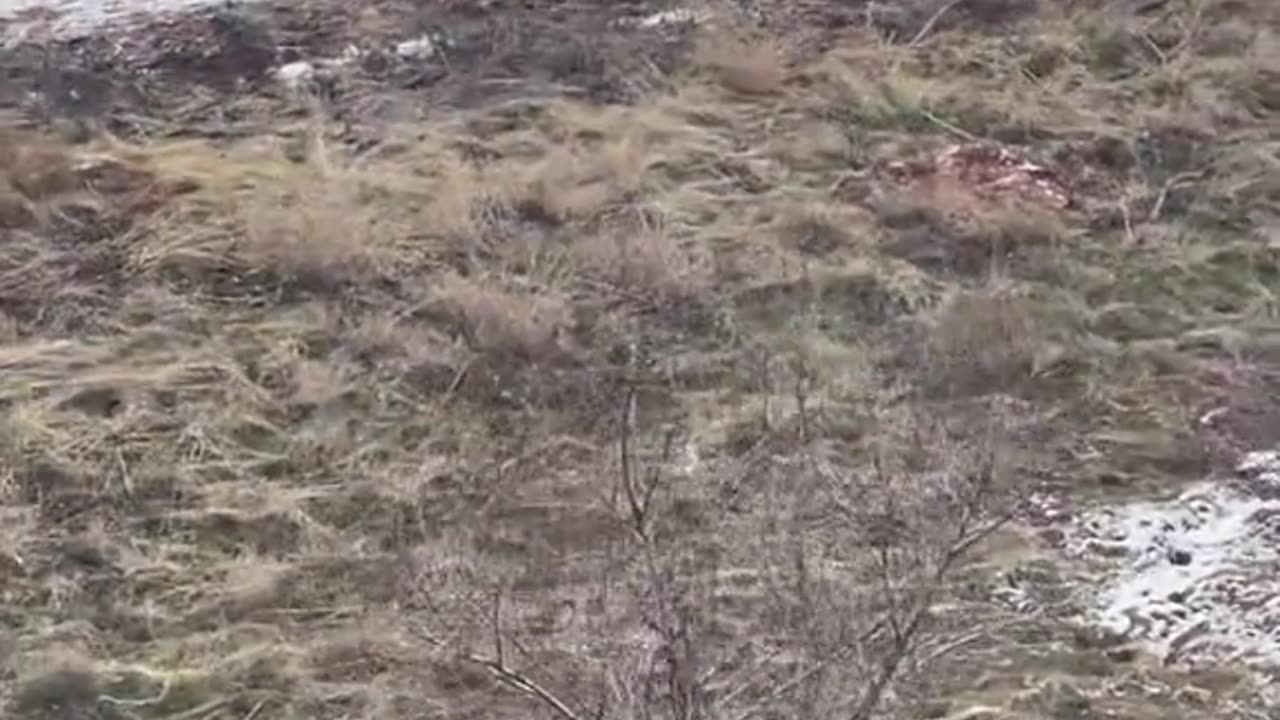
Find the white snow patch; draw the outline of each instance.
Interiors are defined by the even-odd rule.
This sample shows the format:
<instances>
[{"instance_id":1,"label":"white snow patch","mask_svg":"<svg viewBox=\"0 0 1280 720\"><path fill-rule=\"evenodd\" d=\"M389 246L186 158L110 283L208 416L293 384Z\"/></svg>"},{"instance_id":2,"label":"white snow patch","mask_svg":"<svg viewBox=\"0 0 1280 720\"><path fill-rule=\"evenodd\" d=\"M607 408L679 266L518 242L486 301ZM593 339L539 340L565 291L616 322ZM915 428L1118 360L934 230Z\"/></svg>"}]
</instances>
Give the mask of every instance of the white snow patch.
<instances>
[{"instance_id":1,"label":"white snow patch","mask_svg":"<svg viewBox=\"0 0 1280 720\"><path fill-rule=\"evenodd\" d=\"M296 61L284 65L276 69L275 73L278 79L288 87L295 89L314 78L317 70L312 63L305 61Z\"/></svg>"},{"instance_id":2,"label":"white snow patch","mask_svg":"<svg viewBox=\"0 0 1280 720\"><path fill-rule=\"evenodd\" d=\"M395 47L395 54L406 59L425 59L434 55L437 51L437 41L426 34L417 38L400 42Z\"/></svg>"},{"instance_id":3,"label":"white snow patch","mask_svg":"<svg viewBox=\"0 0 1280 720\"><path fill-rule=\"evenodd\" d=\"M621 26L630 26L648 29L652 29L667 25L696 24L703 22L708 18L708 14L685 8L657 12L638 18L623 18L615 22Z\"/></svg>"},{"instance_id":4,"label":"white snow patch","mask_svg":"<svg viewBox=\"0 0 1280 720\"><path fill-rule=\"evenodd\" d=\"M1243 475L1254 478L1263 482L1280 486L1280 451L1274 450L1249 452L1239 464L1238 471Z\"/></svg>"},{"instance_id":5,"label":"white snow patch","mask_svg":"<svg viewBox=\"0 0 1280 720\"><path fill-rule=\"evenodd\" d=\"M361 50L353 45L348 45L344 50L341 56L337 58L323 58L310 61L294 61L274 69L275 77L291 90L298 90L321 75L330 76L337 70L358 61L362 56Z\"/></svg>"},{"instance_id":6,"label":"white snow patch","mask_svg":"<svg viewBox=\"0 0 1280 720\"><path fill-rule=\"evenodd\" d=\"M1280 666L1280 452L1268 451L1248 454L1239 465L1242 481L1198 484L1171 501L1138 503L1088 512L1078 519L1070 537L1070 550L1104 564L1104 584L1085 620L1143 643L1171 663L1208 664L1237 660Z\"/></svg>"},{"instance_id":7,"label":"white snow patch","mask_svg":"<svg viewBox=\"0 0 1280 720\"><path fill-rule=\"evenodd\" d=\"M48 19L35 20L33 24L45 26L40 30L56 37L63 37L86 33L106 23L126 20L134 14L161 14L193 9L215 4L216 0L0 0L0 20L7 20L16 15L38 9L53 11ZM9 27L6 32L0 32L0 36L33 31L32 21L23 20L12 23L18 27Z\"/></svg>"}]
</instances>

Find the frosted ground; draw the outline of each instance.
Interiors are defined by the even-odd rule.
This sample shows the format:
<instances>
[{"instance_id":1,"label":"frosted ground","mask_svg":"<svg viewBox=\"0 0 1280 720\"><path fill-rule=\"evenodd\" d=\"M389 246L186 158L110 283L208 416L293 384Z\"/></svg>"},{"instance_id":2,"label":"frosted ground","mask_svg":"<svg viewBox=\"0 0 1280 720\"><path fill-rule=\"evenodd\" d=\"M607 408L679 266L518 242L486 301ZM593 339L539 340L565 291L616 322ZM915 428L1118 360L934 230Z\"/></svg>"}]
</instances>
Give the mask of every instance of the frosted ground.
<instances>
[{"instance_id":1,"label":"frosted ground","mask_svg":"<svg viewBox=\"0 0 1280 720\"><path fill-rule=\"evenodd\" d=\"M1148 647L1168 664L1184 664L1204 667L1234 661L1272 665L1280 662L1280 529L1280 453L1269 451L1249 453L1239 465L1239 479L1195 484L1171 500L1142 502L1087 511L1077 521L1071 551L1102 567L1105 583L1088 618L1110 631Z\"/></svg>"},{"instance_id":2,"label":"frosted ground","mask_svg":"<svg viewBox=\"0 0 1280 720\"><path fill-rule=\"evenodd\" d=\"M67 22L75 22L90 24L137 12L158 12L175 10L209 4L209 0L0 0L0 16L13 14L40 8L49 8Z\"/></svg>"}]
</instances>

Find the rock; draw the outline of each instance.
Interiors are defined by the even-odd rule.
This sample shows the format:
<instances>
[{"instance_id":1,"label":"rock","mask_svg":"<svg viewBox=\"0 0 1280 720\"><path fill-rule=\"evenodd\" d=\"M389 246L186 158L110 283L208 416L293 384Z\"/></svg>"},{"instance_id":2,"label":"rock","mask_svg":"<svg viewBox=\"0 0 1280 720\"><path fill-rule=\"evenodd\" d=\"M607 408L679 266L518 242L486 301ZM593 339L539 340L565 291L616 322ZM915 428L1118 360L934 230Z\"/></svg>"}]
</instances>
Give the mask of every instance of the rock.
<instances>
[{"instance_id":1,"label":"rock","mask_svg":"<svg viewBox=\"0 0 1280 720\"><path fill-rule=\"evenodd\" d=\"M1169 552L1169 559L1172 564L1180 566L1186 566L1191 564L1193 558L1190 552L1183 550L1176 549Z\"/></svg>"},{"instance_id":2,"label":"rock","mask_svg":"<svg viewBox=\"0 0 1280 720\"><path fill-rule=\"evenodd\" d=\"M1104 628L1092 627L1077 628L1073 635L1073 642L1076 647L1083 649L1101 649L1105 650L1122 646L1126 638L1121 634L1110 631Z\"/></svg>"},{"instance_id":3,"label":"rock","mask_svg":"<svg viewBox=\"0 0 1280 720\"><path fill-rule=\"evenodd\" d=\"M1133 479L1129 475L1113 472L1103 472L1098 477L1098 482L1100 486L1111 488L1118 488L1127 486L1132 484Z\"/></svg>"},{"instance_id":4,"label":"rock","mask_svg":"<svg viewBox=\"0 0 1280 720\"><path fill-rule=\"evenodd\" d=\"M211 67L221 80L231 78L251 80L264 75L273 64L276 52L276 42L265 22L246 14L228 9L214 12L210 18L210 23L218 48L209 59Z\"/></svg>"},{"instance_id":5,"label":"rock","mask_svg":"<svg viewBox=\"0 0 1280 720\"><path fill-rule=\"evenodd\" d=\"M1113 662L1125 664L1133 662L1137 656L1137 650L1131 647L1120 647L1110 649L1105 652L1105 656Z\"/></svg>"},{"instance_id":6,"label":"rock","mask_svg":"<svg viewBox=\"0 0 1280 720\"><path fill-rule=\"evenodd\" d=\"M1117 543L1106 543L1094 540L1088 543L1086 549L1091 553L1101 557L1112 558L1123 558L1129 555L1129 548L1123 544Z\"/></svg>"},{"instance_id":7,"label":"rock","mask_svg":"<svg viewBox=\"0 0 1280 720\"><path fill-rule=\"evenodd\" d=\"M1209 707L1212 704L1213 694L1210 690L1194 685L1188 685L1178 689L1175 695L1175 699L1179 702L1201 708Z\"/></svg>"},{"instance_id":8,"label":"rock","mask_svg":"<svg viewBox=\"0 0 1280 720\"><path fill-rule=\"evenodd\" d=\"M1062 530L1055 528L1047 528L1040 531L1038 534L1039 539L1045 544L1051 547L1057 548L1063 546L1065 542L1065 534Z\"/></svg>"},{"instance_id":9,"label":"rock","mask_svg":"<svg viewBox=\"0 0 1280 720\"><path fill-rule=\"evenodd\" d=\"M38 674L21 682L14 693L13 708L17 716L33 718L40 717L77 718L102 717L92 711L100 700L98 678L89 670L78 667L66 667Z\"/></svg>"}]
</instances>

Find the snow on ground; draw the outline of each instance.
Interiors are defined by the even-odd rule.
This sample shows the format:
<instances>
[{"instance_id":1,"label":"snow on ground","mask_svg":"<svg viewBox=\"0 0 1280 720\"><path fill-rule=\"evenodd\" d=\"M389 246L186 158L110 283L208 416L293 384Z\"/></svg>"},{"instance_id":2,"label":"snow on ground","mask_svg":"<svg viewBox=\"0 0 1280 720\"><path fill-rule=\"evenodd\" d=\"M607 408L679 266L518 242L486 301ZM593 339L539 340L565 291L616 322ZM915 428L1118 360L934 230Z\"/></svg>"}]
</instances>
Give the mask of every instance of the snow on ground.
<instances>
[{"instance_id":1,"label":"snow on ground","mask_svg":"<svg viewBox=\"0 0 1280 720\"><path fill-rule=\"evenodd\" d=\"M0 46L37 34L42 37L62 37L86 33L106 23L140 14L147 15L180 11L214 4L218 0L0 0Z\"/></svg>"},{"instance_id":2,"label":"snow on ground","mask_svg":"<svg viewBox=\"0 0 1280 720\"><path fill-rule=\"evenodd\" d=\"M1148 501L1090 511L1077 518L1069 543L1071 552L1101 566L1103 583L1085 620L1145 645L1171 663L1206 666L1232 660L1280 666L1280 452L1249 453L1239 465L1240 477L1232 480L1200 483L1168 501Z\"/></svg>"}]
</instances>

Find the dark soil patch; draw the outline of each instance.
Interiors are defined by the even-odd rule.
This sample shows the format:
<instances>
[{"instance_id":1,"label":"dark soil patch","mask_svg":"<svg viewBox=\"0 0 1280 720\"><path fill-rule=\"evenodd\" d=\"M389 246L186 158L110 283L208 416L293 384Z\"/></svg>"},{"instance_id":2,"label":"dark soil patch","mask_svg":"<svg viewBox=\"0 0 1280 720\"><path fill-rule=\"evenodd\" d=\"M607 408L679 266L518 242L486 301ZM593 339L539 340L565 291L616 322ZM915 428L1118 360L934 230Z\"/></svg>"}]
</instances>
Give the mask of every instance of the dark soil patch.
<instances>
[{"instance_id":1,"label":"dark soil patch","mask_svg":"<svg viewBox=\"0 0 1280 720\"><path fill-rule=\"evenodd\" d=\"M393 98L419 108L468 107L512 97L575 95L606 102L625 102L660 85L692 45L690 33L678 26L650 28L616 22L621 18L653 11L652 3L598 4L409 2L394 0L356 5L319 0L310 2L282 2L251 8L210 8L123 21L87 36L64 39L50 45L20 44L0 52L0 108L23 108L47 117L72 120L86 128L108 127L118 134L172 134L219 135L218 128L259 118L262 123L298 112L300 102L274 76L275 68L290 62L313 62L325 68L305 90L318 96L331 114L357 125L381 99ZM400 45L414 42L430 48L412 52ZM32 107L30 90L39 101Z\"/></svg>"}]
</instances>

